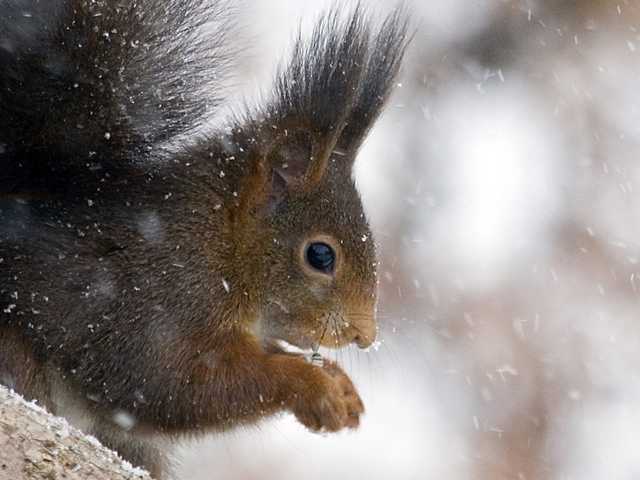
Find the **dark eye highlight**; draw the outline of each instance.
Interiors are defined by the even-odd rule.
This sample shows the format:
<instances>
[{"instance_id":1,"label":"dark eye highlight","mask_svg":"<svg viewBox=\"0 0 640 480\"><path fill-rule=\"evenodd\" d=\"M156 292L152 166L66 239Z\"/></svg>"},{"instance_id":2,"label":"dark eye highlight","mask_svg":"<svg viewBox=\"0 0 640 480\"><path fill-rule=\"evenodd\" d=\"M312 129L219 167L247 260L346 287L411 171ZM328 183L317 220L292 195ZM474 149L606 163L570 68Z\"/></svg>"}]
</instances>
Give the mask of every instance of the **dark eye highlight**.
<instances>
[{"instance_id":1,"label":"dark eye highlight","mask_svg":"<svg viewBox=\"0 0 640 480\"><path fill-rule=\"evenodd\" d=\"M310 266L315 269L326 274L330 274L334 271L336 256L335 252L332 247L325 243L321 242L316 242L309 244L306 250L306 259Z\"/></svg>"}]
</instances>

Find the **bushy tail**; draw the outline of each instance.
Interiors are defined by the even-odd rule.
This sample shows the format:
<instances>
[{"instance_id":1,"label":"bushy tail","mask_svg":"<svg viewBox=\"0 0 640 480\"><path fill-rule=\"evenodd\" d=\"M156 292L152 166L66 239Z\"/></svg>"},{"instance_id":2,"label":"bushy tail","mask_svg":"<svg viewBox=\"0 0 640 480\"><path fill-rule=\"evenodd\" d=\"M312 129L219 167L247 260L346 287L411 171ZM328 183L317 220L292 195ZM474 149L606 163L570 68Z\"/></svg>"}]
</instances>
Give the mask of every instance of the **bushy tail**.
<instances>
[{"instance_id":1,"label":"bushy tail","mask_svg":"<svg viewBox=\"0 0 640 480\"><path fill-rule=\"evenodd\" d=\"M91 157L110 162L121 161L126 156L142 154L152 146L194 127L219 101L221 78L231 54L226 37L230 29L230 13L225 0L3 0L0 4L0 161L37 156L60 162L86 163Z\"/></svg>"}]
</instances>

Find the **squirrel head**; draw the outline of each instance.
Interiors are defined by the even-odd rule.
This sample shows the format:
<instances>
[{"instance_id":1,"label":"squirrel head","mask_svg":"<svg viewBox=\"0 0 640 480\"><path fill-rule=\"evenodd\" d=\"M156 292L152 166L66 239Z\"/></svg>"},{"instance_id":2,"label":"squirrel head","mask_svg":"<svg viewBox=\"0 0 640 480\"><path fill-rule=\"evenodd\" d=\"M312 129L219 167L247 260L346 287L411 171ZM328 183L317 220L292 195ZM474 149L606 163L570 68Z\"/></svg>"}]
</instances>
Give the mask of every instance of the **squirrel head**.
<instances>
[{"instance_id":1,"label":"squirrel head","mask_svg":"<svg viewBox=\"0 0 640 480\"><path fill-rule=\"evenodd\" d=\"M276 145L268 161L272 167L271 184L264 221L268 226L269 238L264 239L264 279L260 327L262 335L271 338L279 338L303 348L319 345L338 348L352 342L363 348L369 346L376 338L375 310L376 306L376 257L374 243L351 172L355 151L334 149L325 152L325 143L309 144L310 138L304 131L288 136ZM292 172L308 162L306 171L300 176Z\"/></svg>"},{"instance_id":2,"label":"squirrel head","mask_svg":"<svg viewBox=\"0 0 640 480\"><path fill-rule=\"evenodd\" d=\"M376 336L376 260L375 245L352 174L356 150L345 143L339 145L336 131L326 135L299 125L281 129L272 124L271 129L258 128L252 138L269 138L267 142L255 144L247 150L253 169L240 191L239 206L232 218L234 243L245 250L236 252L235 258L252 258L256 260L239 267L243 272L244 282L256 303L257 332L265 339L280 339L302 348L308 348L318 345L337 348L354 342L362 348L370 346Z\"/></svg>"},{"instance_id":3,"label":"squirrel head","mask_svg":"<svg viewBox=\"0 0 640 480\"><path fill-rule=\"evenodd\" d=\"M238 203L230 216L230 243L237 246L235 255L243 286L257 320L256 329L263 338L284 340L303 349L315 346L338 347L353 343L363 348L372 344L376 336L376 258L374 242L352 174L352 169L359 147L378 116L389 94L406 46L406 20L400 9L389 16L376 34L372 34L359 6L345 22L340 20L335 10L318 23L309 42L297 41L291 62L277 76L274 98L264 110L251 113L234 128L232 142L248 170L240 183ZM242 258L257 260L242 262Z\"/></svg>"}]
</instances>

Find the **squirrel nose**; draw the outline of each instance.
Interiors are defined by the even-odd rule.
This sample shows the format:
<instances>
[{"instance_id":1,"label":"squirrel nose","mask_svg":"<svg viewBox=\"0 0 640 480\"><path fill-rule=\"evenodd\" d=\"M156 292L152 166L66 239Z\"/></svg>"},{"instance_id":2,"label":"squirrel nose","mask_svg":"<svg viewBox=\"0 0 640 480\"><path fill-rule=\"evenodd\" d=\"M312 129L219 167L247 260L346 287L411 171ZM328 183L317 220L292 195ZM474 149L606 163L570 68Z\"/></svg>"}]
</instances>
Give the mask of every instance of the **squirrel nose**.
<instances>
[{"instance_id":1,"label":"squirrel nose","mask_svg":"<svg viewBox=\"0 0 640 480\"><path fill-rule=\"evenodd\" d=\"M374 342L377 335L377 327L375 319L373 316L366 316L366 317L353 320L350 327L351 333L353 335L352 340L359 348L364 349L369 348Z\"/></svg>"},{"instance_id":2,"label":"squirrel nose","mask_svg":"<svg viewBox=\"0 0 640 480\"><path fill-rule=\"evenodd\" d=\"M354 338L354 342L360 349L365 349L369 347L374 343L375 337L371 337L365 336L359 334Z\"/></svg>"}]
</instances>

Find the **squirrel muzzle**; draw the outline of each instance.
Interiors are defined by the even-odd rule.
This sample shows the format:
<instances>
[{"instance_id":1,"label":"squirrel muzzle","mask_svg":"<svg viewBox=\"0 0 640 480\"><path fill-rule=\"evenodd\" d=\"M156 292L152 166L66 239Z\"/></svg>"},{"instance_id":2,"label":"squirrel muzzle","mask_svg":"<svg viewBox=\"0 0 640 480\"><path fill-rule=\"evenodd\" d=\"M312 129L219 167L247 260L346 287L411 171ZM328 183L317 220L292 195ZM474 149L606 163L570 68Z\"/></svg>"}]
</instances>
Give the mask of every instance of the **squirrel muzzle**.
<instances>
[{"instance_id":1,"label":"squirrel muzzle","mask_svg":"<svg viewBox=\"0 0 640 480\"><path fill-rule=\"evenodd\" d=\"M357 314L352 314L348 316L345 330L342 334L352 343L356 344L359 348L364 349L371 347L377 336L377 324L374 313L359 313Z\"/></svg>"}]
</instances>

